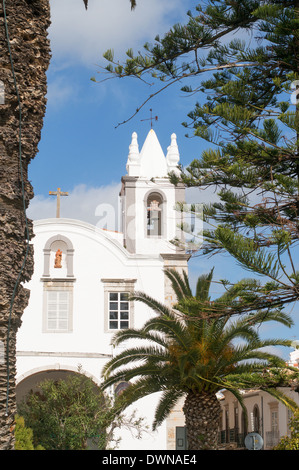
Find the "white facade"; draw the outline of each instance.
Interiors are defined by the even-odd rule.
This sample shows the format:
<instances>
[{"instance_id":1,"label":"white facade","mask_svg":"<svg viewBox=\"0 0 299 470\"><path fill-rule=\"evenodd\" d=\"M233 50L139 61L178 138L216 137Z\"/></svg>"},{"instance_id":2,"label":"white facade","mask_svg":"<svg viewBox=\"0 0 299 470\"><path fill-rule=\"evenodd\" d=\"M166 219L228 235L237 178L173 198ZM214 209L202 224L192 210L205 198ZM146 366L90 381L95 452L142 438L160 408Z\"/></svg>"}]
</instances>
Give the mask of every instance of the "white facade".
<instances>
[{"instance_id":1,"label":"white facade","mask_svg":"<svg viewBox=\"0 0 299 470\"><path fill-rule=\"evenodd\" d=\"M246 406L248 417L248 425L245 426L244 415L241 407L232 393L228 391L222 391L223 395L220 401L222 410L221 431L221 441L224 447L240 448L244 448L244 438L249 433L257 433L263 438L263 450L270 450L277 445L282 437L286 436L290 436L290 420L292 415L289 409L282 403L264 391L253 390L243 393L244 406ZM299 406L299 393L291 388L280 388L279 390L290 397Z\"/></svg>"},{"instance_id":2,"label":"white facade","mask_svg":"<svg viewBox=\"0 0 299 470\"><path fill-rule=\"evenodd\" d=\"M286 406L266 392L257 390L243 392L244 404L247 410L248 418L248 422L246 426L242 409L240 405L232 393L228 391L223 391L220 400L222 410L221 429L221 440L224 445L230 445L234 447L243 447L244 438L248 433L257 432L263 438L263 450L270 450L277 445L282 437L290 436L290 421L292 414ZM299 406L299 391L297 388L285 387L278 389L290 398ZM288 364L294 367L298 367L299 357L298 341L294 341L294 351L290 352L290 357Z\"/></svg>"},{"instance_id":3,"label":"white facade","mask_svg":"<svg viewBox=\"0 0 299 470\"><path fill-rule=\"evenodd\" d=\"M184 203L184 187L175 188L168 180L167 172L175 169L178 161L178 152L174 134L166 158L163 153L155 133L151 130L143 147L143 151L139 154L136 134L133 134L127 165L128 174L124 176L121 194L123 233L110 232L77 220L56 218L34 221L34 276L27 286L31 292L29 304L23 315L23 322L17 336L17 399L21 400L26 393L45 377L62 377L65 372L77 372L79 366L99 384L103 366L108 359L119 352L111 347L111 339L117 329L131 326L139 328L154 313L140 302L127 302L126 294L134 291L143 291L160 301L170 303L174 300L163 270L168 266L187 270L188 255L178 250L169 242L176 235L178 220L174 206L179 200ZM145 433L141 441L134 438L131 433L121 429L120 449L162 450L175 447L174 430L166 423L155 433ZM131 408L139 410L139 415L144 416L151 427L157 397L149 397L138 402ZM157 219L152 219L153 211Z\"/></svg>"},{"instance_id":4,"label":"white facade","mask_svg":"<svg viewBox=\"0 0 299 470\"><path fill-rule=\"evenodd\" d=\"M293 347L296 348L290 354L289 365L293 367L299 367L299 341L297 340L296 339L293 343Z\"/></svg>"}]
</instances>

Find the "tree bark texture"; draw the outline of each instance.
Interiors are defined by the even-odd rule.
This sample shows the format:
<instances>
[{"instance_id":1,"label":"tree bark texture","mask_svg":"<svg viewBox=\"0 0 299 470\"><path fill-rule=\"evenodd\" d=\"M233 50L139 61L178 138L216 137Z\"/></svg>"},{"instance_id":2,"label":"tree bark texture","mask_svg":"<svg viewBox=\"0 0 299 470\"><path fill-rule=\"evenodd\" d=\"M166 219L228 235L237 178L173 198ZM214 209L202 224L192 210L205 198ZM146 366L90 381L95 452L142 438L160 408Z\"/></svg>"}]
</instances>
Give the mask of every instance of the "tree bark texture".
<instances>
[{"instance_id":1,"label":"tree bark texture","mask_svg":"<svg viewBox=\"0 0 299 470\"><path fill-rule=\"evenodd\" d=\"M26 224L25 210L34 194L28 179L28 164L37 155L46 106L47 79L46 74L50 59L50 47L48 37L48 28L50 24L50 11L49 0L4 0L0 0L0 83L4 89L4 104L2 99L0 106L0 250L1 254L0 273L0 345L4 347L4 358L0 355L0 450L12 450L14 446L13 425L16 408L15 386L16 364L16 334L21 322L22 314L29 301L29 291L22 286L23 282L30 280L33 272L33 249L29 242L32 236L32 223L29 219ZM9 52L5 24L7 24L11 54ZM6 352L10 360L7 365ZM19 146L21 134L21 152Z\"/></svg>"},{"instance_id":2,"label":"tree bark texture","mask_svg":"<svg viewBox=\"0 0 299 470\"><path fill-rule=\"evenodd\" d=\"M184 411L187 433L188 450L217 450L218 444L218 437L220 417L221 407L216 395L212 393L196 392L189 392L185 400L183 411Z\"/></svg>"}]
</instances>

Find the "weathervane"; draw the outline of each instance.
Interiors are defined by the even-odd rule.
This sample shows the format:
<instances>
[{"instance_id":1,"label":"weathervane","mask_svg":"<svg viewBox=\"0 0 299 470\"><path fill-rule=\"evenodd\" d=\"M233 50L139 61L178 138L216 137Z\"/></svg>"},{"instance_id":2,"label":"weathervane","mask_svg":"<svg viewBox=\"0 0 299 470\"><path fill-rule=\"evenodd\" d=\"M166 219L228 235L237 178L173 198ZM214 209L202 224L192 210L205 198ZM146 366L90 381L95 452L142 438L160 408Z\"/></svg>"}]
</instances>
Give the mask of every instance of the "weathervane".
<instances>
[{"instance_id":1,"label":"weathervane","mask_svg":"<svg viewBox=\"0 0 299 470\"><path fill-rule=\"evenodd\" d=\"M146 119L142 119L141 121L145 121L150 120L151 122L151 129L153 126L153 120L158 121L158 116L154 116L153 118L152 113L152 109L150 109L151 115L151 117Z\"/></svg>"},{"instance_id":2,"label":"weathervane","mask_svg":"<svg viewBox=\"0 0 299 470\"><path fill-rule=\"evenodd\" d=\"M68 193L66 192L61 192L60 188L57 188L57 191L53 192L54 191L49 191L49 195L52 195L57 196L57 205L56 214L56 218L60 218L60 196L68 196Z\"/></svg>"}]
</instances>

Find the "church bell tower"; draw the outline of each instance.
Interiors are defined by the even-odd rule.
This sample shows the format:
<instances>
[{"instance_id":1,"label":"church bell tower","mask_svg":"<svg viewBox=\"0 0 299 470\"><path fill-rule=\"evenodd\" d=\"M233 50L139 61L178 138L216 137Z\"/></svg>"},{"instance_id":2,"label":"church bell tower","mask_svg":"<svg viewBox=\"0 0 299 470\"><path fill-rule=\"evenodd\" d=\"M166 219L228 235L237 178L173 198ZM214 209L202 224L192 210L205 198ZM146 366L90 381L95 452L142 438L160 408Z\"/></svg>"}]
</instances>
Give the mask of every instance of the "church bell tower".
<instances>
[{"instance_id":1,"label":"church bell tower","mask_svg":"<svg viewBox=\"0 0 299 470\"><path fill-rule=\"evenodd\" d=\"M180 237L180 213L176 208L177 203L185 201L185 186L180 183L175 187L169 180L169 173L173 172L179 174L178 164L180 159L176 136L172 134L166 156L164 154L155 131L151 128L140 151L136 132L133 132L126 166L127 175L122 178L122 186L120 194L122 213L122 230L124 234L124 244L127 250L131 253L143 255L157 255L162 254L177 255L181 251L170 241Z\"/></svg>"}]
</instances>

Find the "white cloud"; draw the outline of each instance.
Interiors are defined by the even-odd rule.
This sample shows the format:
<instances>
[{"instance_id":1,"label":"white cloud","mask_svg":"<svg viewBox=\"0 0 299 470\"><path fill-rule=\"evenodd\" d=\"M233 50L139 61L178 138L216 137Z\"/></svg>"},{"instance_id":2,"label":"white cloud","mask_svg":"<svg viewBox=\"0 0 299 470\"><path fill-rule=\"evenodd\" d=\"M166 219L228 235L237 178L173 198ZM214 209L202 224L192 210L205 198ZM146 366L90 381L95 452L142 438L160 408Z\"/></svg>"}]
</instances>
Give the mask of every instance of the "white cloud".
<instances>
[{"instance_id":1,"label":"white cloud","mask_svg":"<svg viewBox=\"0 0 299 470\"><path fill-rule=\"evenodd\" d=\"M120 183L112 182L110 184L98 187L89 187L84 184L77 185L72 190L68 192L69 196L61 197L61 203L60 216L64 218L68 218L80 220L112 230L119 230L119 199ZM50 196L36 195L32 200L28 209L28 217L33 220L52 218L56 217L56 197ZM196 188L188 188L186 191L186 201L190 203L198 203L212 201L216 196L210 191L207 193Z\"/></svg>"},{"instance_id":2,"label":"white cloud","mask_svg":"<svg viewBox=\"0 0 299 470\"><path fill-rule=\"evenodd\" d=\"M74 84L68 82L67 77L59 76L51 80L48 85L47 96L48 103L53 107L60 107L71 100L69 99L78 96L78 87L74 86Z\"/></svg>"},{"instance_id":3,"label":"white cloud","mask_svg":"<svg viewBox=\"0 0 299 470\"><path fill-rule=\"evenodd\" d=\"M219 202L219 197L217 194L217 192L214 187L209 187L205 189L202 189L198 187L192 187L186 189L186 202L190 204L205 204Z\"/></svg>"},{"instance_id":4,"label":"white cloud","mask_svg":"<svg viewBox=\"0 0 299 470\"><path fill-rule=\"evenodd\" d=\"M110 185L90 188L83 184L77 186L65 197L61 197L61 203L60 216L63 218L69 218L84 221L97 226L111 230L117 230L118 226L118 207L120 183L111 183ZM36 220L56 217L56 197L52 196L45 197L37 194L32 200L27 212L29 219Z\"/></svg>"},{"instance_id":5,"label":"white cloud","mask_svg":"<svg viewBox=\"0 0 299 470\"><path fill-rule=\"evenodd\" d=\"M89 0L89 8L86 12L82 0L50 0L52 25L48 28L54 60L64 61L66 65L72 63L79 63L93 67L102 59L102 53L111 48L119 53L123 53L130 47L141 47L146 40L153 40L156 34L162 34L185 13L184 0L140 0L135 10L131 12L129 0Z\"/></svg>"}]
</instances>

